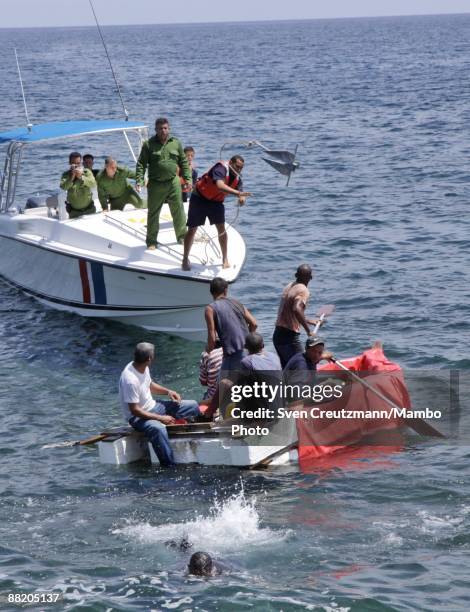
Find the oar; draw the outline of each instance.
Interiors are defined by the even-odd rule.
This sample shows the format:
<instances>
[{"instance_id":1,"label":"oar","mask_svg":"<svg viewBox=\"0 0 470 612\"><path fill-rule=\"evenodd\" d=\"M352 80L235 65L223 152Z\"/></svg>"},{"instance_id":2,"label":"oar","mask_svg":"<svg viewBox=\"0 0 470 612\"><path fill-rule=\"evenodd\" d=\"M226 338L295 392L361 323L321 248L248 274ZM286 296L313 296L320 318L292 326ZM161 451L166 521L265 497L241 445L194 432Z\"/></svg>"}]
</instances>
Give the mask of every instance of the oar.
<instances>
[{"instance_id":1,"label":"oar","mask_svg":"<svg viewBox=\"0 0 470 612\"><path fill-rule=\"evenodd\" d=\"M326 320L335 310L335 306L331 304L327 304L329 305L324 305L319 308L317 313L318 321L313 331L313 334L317 334L321 326Z\"/></svg>"},{"instance_id":2,"label":"oar","mask_svg":"<svg viewBox=\"0 0 470 612\"><path fill-rule=\"evenodd\" d=\"M63 448L69 447L89 445L111 438L117 438L133 434L136 431L129 427L124 426L122 427L117 427L108 431L103 431L100 433L83 440L65 441L57 443L46 444L41 447L42 449ZM167 430L171 433L179 432L181 433L194 430L199 431L205 431L210 429L211 423L189 423L185 424L176 424L167 426Z\"/></svg>"},{"instance_id":3,"label":"oar","mask_svg":"<svg viewBox=\"0 0 470 612\"><path fill-rule=\"evenodd\" d=\"M67 441L62 442L43 445L41 448L44 449L58 448L78 446L93 444L100 441L112 436L114 434L108 433L102 433L83 440Z\"/></svg>"},{"instance_id":4,"label":"oar","mask_svg":"<svg viewBox=\"0 0 470 612\"><path fill-rule=\"evenodd\" d=\"M353 372L338 360L331 356L329 360L337 365L344 371L348 373L352 379L361 384L396 410L402 410L396 404L383 394ZM407 425L418 433L424 436L436 437L441 438L447 437L444 435L428 423L423 419L417 418L405 418L404 420Z\"/></svg>"},{"instance_id":5,"label":"oar","mask_svg":"<svg viewBox=\"0 0 470 612\"><path fill-rule=\"evenodd\" d=\"M60 448L89 445L110 438L117 438L128 435L134 431L129 427L117 427L108 431L103 431L100 433L83 440L67 441L56 443L47 444L40 447L43 449Z\"/></svg>"},{"instance_id":6,"label":"oar","mask_svg":"<svg viewBox=\"0 0 470 612\"><path fill-rule=\"evenodd\" d=\"M255 470L260 468L267 467L275 459L285 453L298 447L298 440L288 445L279 449L256 463L252 465L247 468L249 470Z\"/></svg>"}]
</instances>

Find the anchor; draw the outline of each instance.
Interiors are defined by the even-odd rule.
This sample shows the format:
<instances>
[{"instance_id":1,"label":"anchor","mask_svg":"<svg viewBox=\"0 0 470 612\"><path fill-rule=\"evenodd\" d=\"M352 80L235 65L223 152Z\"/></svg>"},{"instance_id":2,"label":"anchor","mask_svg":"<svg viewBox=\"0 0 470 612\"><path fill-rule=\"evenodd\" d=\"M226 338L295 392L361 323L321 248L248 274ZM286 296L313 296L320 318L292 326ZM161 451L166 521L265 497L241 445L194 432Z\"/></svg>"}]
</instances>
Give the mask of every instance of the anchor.
<instances>
[{"instance_id":1,"label":"anchor","mask_svg":"<svg viewBox=\"0 0 470 612\"><path fill-rule=\"evenodd\" d=\"M297 144L293 153L287 150L270 149L257 140L253 140L251 141L235 142L233 141L224 143L220 150L220 158L222 158L222 152L226 147L235 145L244 146L248 148L259 147L267 157L262 157L262 159L282 175L287 176L286 186L288 186L290 181L291 176L300 165L296 160L298 146Z\"/></svg>"}]
</instances>

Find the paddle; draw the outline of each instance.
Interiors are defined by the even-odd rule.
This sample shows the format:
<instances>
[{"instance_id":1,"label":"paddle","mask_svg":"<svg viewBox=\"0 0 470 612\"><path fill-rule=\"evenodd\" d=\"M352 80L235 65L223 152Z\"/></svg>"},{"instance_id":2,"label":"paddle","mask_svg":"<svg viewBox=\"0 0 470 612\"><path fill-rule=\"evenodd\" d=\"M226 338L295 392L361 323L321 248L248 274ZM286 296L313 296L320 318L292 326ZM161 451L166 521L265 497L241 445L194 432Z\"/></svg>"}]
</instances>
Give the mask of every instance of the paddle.
<instances>
[{"instance_id":1,"label":"paddle","mask_svg":"<svg viewBox=\"0 0 470 612\"><path fill-rule=\"evenodd\" d=\"M93 444L100 441L112 436L116 434L106 433L102 433L83 440L67 441L62 442L43 445L41 448L44 449L58 448L78 446Z\"/></svg>"},{"instance_id":2,"label":"paddle","mask_svg":"<svg viewBox=\"0 0 470 612\"><path fill-rule=\"evenodd\" d=\"M117 438L131 434L134 430L129 426L119 426L105 430L88 438L83 440L67 441L56 443L47 444L40 447L43 449L57 448L79 446L93 444L102 440L110 438Z\"/></svg>"},{"instance_id":3,"label":"paddle","mask_svg":"<svg viewBox=\"0 0 470 612\"><path fill-rule=\"evenodd\" d=\"M391 400L364 380L358 376L338 360L333 357L329 357L331 361L340 367L343 371L348 372L351 378L358 382L388 404L390 406L396 410L400 410L402 409ZM426 436L442 438L446 437L423 419L417 418L405 418L404 420L407 426L414 430L421 435Z\"/></svg>"},{"instance_id":4,"label":"paddle","mask_svg":"<svg viewBox=\"0 0 470 612\"><path fill-rule=\"evenodd\" d=\"M327 304L329 305L324 305L319 308L317 312L318 321L314 327L313 334L316 335L323 324L326 320L335 310L335 306L331 304Z\"/></svg>"},{"instance_id":5,"label":"paddle","mask_svg":"<svg viewBox=\"0 0 470 612\"><path fill-rule=\"evenodd\" d=\"M43 449L62 448L78 446L90 445L106 439L118 438L136 433L137 432L128 426L121 426L100 433L83 440L65 441L57 443L46 444L41 447ZM167 429L171 434L178 432L182 434L185 432L198 431L200 432L210 430L212 423L187 423L183 424L177 424L167 425Z\"/></svg>"},{"instance_id":6,"label":"paddle","mask_svg":"<svg viewBox=\"0 0 470 612\"><path fill-rule=\"evenodd\" d=\"M260 468L267 467L275 459L285 453L298 447L298 442L297 440L286 446L279 449L263 459L252 465L247 468L249 470L255 470Z\"/></svg>"}]
</instances>

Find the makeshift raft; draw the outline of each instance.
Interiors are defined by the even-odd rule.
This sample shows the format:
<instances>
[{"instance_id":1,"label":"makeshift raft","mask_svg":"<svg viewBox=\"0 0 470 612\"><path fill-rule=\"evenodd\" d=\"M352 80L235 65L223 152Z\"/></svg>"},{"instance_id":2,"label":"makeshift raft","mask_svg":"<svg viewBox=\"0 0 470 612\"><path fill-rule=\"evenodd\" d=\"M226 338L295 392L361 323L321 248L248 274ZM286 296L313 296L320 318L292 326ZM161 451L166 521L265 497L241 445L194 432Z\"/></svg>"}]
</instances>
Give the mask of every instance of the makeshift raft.
<instances>
[{"instance_id":1,"label":"makeshift raft","mask_svg":"<svg viewBox=\"0 0 470 612\"><path fill-rule=\"evenodd\" d=\"M294 421L286 432L286 424L277 422L272 425L268 436L232 436L231 424L214 422L167 426L171 446L176 464L193 464L244 467L250 467L268 465L281 465L298 462L297 443L297 434ZM152 446L144 435L129 427L117 427L102 432L103 439L98 442L100 461L107 464L123 465L142 460L149 460L154 464L160 464Z\"/></svg>"},{"instance_id":2,"label":"makeshift raft","mask_svg":"<svg viewBox=\"0 0 470 612\"><path fill-rule=\"evenodd\" d=\"M400 432L408 427L421 435L442 438L446 437L422 418L399 417L394 413L390 413L390 408L400 411L402 407L409 409L411 404L401 368L386 358L380 345L376 345L371 349L343 363L333 358L331 363L318 367L320 371L334 377L347 371L352 382L342 396L326 404L332 414L363 408L366 415L343 418L324 416L320 418L304 417L245 422L254 430L258 425L269 431L267 435L233 435L232 426L238 420L166 426L176 464L192 464L230 466L251 468L261 466L299 463L301 469L310 462L361 445L375 445L373 438L376 434L386 434L385 439L381 436L380 447L396 447L396 437L389 436L393 432ZM130 427L118 427L104 432L100 435L80 443L99 442L99 452L101 461L108 464L121 465L148 458L153 463L159 463L152 447L144 436L136 432ZM384 414L389 416L367 416L366 412ZM356 372L366 376L362 379Z\"/></svg>"}]
</instances>

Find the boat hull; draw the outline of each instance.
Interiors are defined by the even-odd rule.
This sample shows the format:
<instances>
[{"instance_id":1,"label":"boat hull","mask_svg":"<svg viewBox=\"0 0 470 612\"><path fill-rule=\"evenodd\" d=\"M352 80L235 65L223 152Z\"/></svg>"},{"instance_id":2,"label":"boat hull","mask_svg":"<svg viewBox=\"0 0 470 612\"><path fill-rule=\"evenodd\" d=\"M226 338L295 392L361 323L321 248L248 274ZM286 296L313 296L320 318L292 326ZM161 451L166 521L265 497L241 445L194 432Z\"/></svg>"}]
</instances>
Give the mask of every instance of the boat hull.
<instances>
[{"instance_id":1,"label":"boat hull","mask_svg":"<svg viewBox=\"0 0 470 612\"><path fill-rule=\"evenodd\" d=\"M134 270L89 259L65 254L15 239L0 236L0 246L2 253L0 260L0 276L7 282L49 307L87 317L105 318L127 324L136 325L150 330L165 332L193 340L205 340L204 308L210 298L209 281Z\"/></svg>"},{"instance_id":2,"label":"boat hull","mask_svg":"<svg viewBox=\"0 0 470 612\"><path fill-rule=\"evenodd\" d=\"M0 247L2 251L0 262L0 275L4 280L50 307L88 317L104 318L153 330L174 334L192 340L205 340L204 308L209 298L209 282L121 268L82 258L55 252L17 240L0 236Z\"/></svg>"},{"instance_id":3,"label":"boat hull","mask_svg":"<svg viewBox=\"0 0 470 612\"><path fill-rule=\"evenodd\" d=\"M160 218L159 244L157 250L149 251L145 244L147 211L133 209L103 214L87 215L74 220L60 220L50 217L46 207L28 210L23 214L0 214L0 277L50 307L88 317L106 318L122 323L136 325L150 330L168 333L192 340L205 340L204 307L211 300L209 285L214 276L222 276L230 283L235 281L243 266L246 250L240 234L232 228L228 228L233 266L223 270L217 246L217 229L206 225L196 237L191 257L193 266L189 272L181 269L183 246L176 241L172 220L165 205Z\"/></svg>"}]
</instances>

